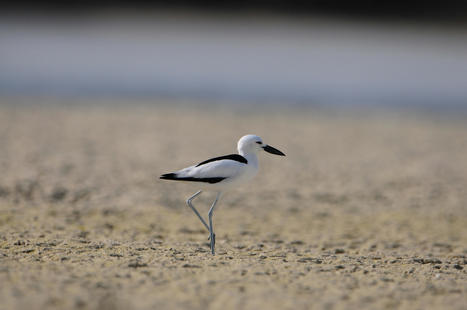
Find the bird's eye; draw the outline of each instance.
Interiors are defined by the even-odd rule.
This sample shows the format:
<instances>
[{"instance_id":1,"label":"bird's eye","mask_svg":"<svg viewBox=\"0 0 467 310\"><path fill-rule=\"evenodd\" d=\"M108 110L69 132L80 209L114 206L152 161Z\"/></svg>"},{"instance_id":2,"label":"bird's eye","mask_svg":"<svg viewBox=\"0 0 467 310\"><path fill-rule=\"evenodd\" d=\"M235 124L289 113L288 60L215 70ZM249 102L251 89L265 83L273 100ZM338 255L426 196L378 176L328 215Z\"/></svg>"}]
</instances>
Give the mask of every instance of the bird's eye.
<instances>
[{"instance_id":1,"label":"bird's eye","mask_svg":"<svg viewBox=\"0 0 467 310\"><path fill-rule=\"evenodd\" d=\"M263 143L259 141L255 142L258 144L262 144Z\"/></svg>"}]
</instances>

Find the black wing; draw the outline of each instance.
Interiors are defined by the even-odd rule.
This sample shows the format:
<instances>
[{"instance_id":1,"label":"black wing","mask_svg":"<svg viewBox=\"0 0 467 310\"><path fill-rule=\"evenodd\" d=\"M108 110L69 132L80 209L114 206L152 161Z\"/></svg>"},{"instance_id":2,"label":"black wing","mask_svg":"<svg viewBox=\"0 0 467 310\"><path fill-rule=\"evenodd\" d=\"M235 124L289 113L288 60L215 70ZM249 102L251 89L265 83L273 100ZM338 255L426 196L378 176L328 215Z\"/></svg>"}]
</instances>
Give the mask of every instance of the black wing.
<instances>
[{"instance_id":1,"label":"black wing","mask_svg":"<svg viewBox=\"0 0 467 310\"><path fill-rule=\"evenodd\" d=\"M238 154L231 154L229 155L228 155L212 158L202 162L196 165L196 167L198 167L211 162L222 160L233 160L242 163L247 164L248 162L246 158Z\"/></svg>"},{"instance_id":2,"label":"black wing","mask_svg":"<svg viewBox=\"0 0 467 310\"><path fill-rule=\"evenodd\" d=\"M225 179L227 178L223 177L211 177L205 178L185 177L178 177L176 173L167 173L169 174L164 174L159 178L162 179L169 180L182 181L201 182L208 183L212 184L220 182Z\"/></svg>"}]
</instances>

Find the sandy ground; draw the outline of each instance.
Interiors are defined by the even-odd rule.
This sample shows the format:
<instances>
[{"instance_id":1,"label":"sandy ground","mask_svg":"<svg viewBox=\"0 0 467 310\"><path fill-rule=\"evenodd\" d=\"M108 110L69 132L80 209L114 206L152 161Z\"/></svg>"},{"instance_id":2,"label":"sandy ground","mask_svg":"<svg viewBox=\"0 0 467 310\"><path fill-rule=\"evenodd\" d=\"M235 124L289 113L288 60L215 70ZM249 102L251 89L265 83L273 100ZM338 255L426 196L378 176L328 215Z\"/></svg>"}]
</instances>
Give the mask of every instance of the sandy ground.
<instances>
[{"instance_id":1,"label":"sandy ground","mask_svg":"<svg viewBox=\"0 0 467 310\"><path fill-rule=\"evenodd\" d=\"M401 113L350 113L312 109L276 109L248 111L242 108L171 105L69 105L12 105L3 100L0 104L0 309L419 309L467 309L467 122ZM260 157L260 173L250 185L231 192L223 197L214 216L217 239L217 256L210 255L206 231L184 202L196 189L190 185L158 180L158 175L216 156L234 152L237 139L245 133L255 133L287 154L286 158L265 154ZM206 192L194 204L205 214L214 195Z\"/></svg>"}]
</instances>

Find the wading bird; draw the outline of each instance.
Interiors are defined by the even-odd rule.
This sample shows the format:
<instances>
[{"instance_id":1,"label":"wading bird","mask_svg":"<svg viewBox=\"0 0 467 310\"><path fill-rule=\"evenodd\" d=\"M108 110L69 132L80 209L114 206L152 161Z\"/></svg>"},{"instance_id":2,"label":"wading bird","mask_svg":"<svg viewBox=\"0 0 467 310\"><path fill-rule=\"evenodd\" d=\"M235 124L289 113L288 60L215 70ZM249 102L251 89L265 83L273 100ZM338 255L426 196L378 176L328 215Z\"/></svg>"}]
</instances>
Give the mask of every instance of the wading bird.
<instances>
[{"instance_id":1,"label":"wading bird","mask_svg":"<svg viewBox=\"0 0 467 310\"><path fill-rule=\"evenodd\" d=\"M215 207L223 192L237 186L245 183L253 178L256 174L258 170L258 164L257 153L263 150L275 155L286 156L281 151L264 143L260 137L255 135L244 135L238 142L237 146L239 154L233 154L209 159L193 166L188 167L172 173L163 174L159 179L192 182L198 182L200 186L203 190L212 190L217 192L216 197L208 213L209 226L193 205L192 200L203 192L198 190L195 194L188 198L186 202L198 217L209 232L209 236L211 252L214 256L215 250L215 235L213 230L212 217Z\"/></svg>"}]
</instances>

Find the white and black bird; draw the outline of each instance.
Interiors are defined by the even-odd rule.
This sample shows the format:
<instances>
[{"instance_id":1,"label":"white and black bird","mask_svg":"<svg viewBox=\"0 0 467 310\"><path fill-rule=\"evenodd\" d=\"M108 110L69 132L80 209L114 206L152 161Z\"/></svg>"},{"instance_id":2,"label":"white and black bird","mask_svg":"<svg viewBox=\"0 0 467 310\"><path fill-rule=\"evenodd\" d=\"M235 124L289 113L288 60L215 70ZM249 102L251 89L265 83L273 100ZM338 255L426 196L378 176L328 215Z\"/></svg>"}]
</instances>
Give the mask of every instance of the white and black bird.
<instances>
[{"instance_id":1,"label":"white and black bird","mask_svg":"<svg viewBox=\"0 0 467 310\"><path fill-rule=\"evenodd\" d=\"M190 182L196 182L204 190L212 190L218 193L208 213L209 226L193 205L192 200L203 192L201 189L187 199L187 204L195 213L209 232L210 245L212 254L214 254L215 244L215 236L212 223L212 217L214 209L223 192L237 186L245 183L253 178L256 174L258 170L258 164L257 153L263 150L275 155L286 156L281 151L264 143L260 137L252 134L243 136L238 142L237 147L239 154L234 154L212 158L194 165L172 173L163 174L160 179Z\"/></svg>"}]
</instances>

